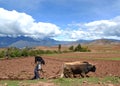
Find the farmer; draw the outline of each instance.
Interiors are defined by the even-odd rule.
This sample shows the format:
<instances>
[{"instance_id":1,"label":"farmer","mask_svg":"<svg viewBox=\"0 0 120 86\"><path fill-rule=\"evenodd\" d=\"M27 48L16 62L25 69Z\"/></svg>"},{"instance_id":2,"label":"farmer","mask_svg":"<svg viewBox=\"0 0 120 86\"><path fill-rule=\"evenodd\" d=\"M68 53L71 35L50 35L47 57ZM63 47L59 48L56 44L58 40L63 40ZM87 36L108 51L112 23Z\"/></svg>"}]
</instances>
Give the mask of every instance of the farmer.
<instances>
[{"instance_id":1,"label":"farmer","mask_svg":"<svg viewBox=\"0 0 120 86\"><path fill-rule=\"evenodd\" d=\"M36 65L34 71L34 78L33 76L32 80L36 79L40 79L39 72L40 71L44 72L42 70L42 63L44 66L45 62L42 57L38 56L35 56L35 63Z\"/></svg>"}]
</instances>

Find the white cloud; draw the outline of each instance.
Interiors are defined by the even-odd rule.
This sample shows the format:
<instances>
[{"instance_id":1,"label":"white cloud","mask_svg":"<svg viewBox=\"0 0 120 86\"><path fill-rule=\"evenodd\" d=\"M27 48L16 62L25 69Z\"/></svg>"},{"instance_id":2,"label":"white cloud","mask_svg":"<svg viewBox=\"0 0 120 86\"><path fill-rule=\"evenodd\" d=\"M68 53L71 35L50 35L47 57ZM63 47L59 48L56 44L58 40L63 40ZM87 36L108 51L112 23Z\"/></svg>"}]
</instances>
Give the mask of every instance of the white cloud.
<instances>
[{"instance_id":1,"label":"white cloud","mask_svg":"<svg viewBox=\"0 0 120 86\"><path fill-rule=\"evenodd\" d=\"M21 13L14 10L10 11L6 10L2 8L0 8L0 36L9 36L13 37L20 36L26 36L34 38L40 38L49 37L53 37L54 39L61 40L67 40L72 41L70 40L87 39L92 39L109 38L120 39L120 16L118 16L112 19L108 20L102 20L94 21L86 23L80 23L68 24L68 25L67 29L60 30L62 29L56 25L51 23L39 22L35 22L35 20L29 15L25 13Z\"/></svg>"},{"instance_id":2,"label":"white cloud","mask_svg":"<svg viewBox=\"0 0 120 86\"><path fill-rule=\"evenodd\" d=\"M114 18L109 20L103 20L95 21L87 23L81 24L73 24L69 25L70 27L68 28L73 28L71 27L75 28L76 26L76 30L72 30L68 32L69 36L69 39L73 40L84 39L90 39L88 40L94 39L107 38L120 39L120 16L118 16Z\"/></svg>"},{"instance_id":3,"label":"white cloud","mask_svg":"<svg viewBox=\"0 0 120 86\"><path fill-rule=\"evenodd\" d=\"M93 33L97 36L101 36L102 38L102 36L106 38L109 37L114 37L112 36L116 37L120 37L120 17L116 17L116 18L109 20L104 20L96 21L85 24L85 25L88 29L90 32L95 32Z\"/></svg>"},{"instance_id":4,"label":"white cloud","mask_svg":"<svg viewBox=\"0 0 120 86\"><path fill-rule=\"evenodd\" d=\"M20 13L14 10L13 11L9 11L2 8L0 8L0 36L15 36L13 37L20 36L27 36L35 38L38 38L51 37L55 36L61 33L60 29L61 28L56 25L51 23L38 22L34 22L36 21L32 18L33 17L25 13Z\"/></svg>"}]
</instances>

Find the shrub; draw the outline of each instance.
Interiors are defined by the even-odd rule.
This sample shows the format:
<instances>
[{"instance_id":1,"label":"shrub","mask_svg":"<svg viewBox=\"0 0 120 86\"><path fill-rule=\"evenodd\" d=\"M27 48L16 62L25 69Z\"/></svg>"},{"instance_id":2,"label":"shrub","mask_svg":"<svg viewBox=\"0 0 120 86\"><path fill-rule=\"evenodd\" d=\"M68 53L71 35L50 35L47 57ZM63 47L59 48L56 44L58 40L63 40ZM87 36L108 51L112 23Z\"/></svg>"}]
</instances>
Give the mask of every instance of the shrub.
<instances>
[{"instance_id":1,"label":"shrub","mask_svg":"<svg viewBox=\"0 0 120 86\"><path fill-rule=\"evenodd\" d=\"M21 52L20 49L13 47L9 48L8 48L6 52L6 56L11 57L20 57L21 56Z\"/></svg>"},{"instance_id":2,"label":"shrub","mask_svg":"<svg viewBox=\"0 0 120 86\"><path fill-rule=\"evenodd\" d=\"M53 54L53 51L47 50L46 49L45 54Z\"/></svg>"},{"instance_id":3,"label":"shrub","mask_svg":"<svg viewBox=\"0 0 120 86\"><path fill-rule=\"evenodd\" d=\"M89 52L91 51L87 48L89 47L82 47L79 43L74 49L74 46L70 46L69 49L70 50L76 52Z\"/></svg>"},{"instance_id":4,"label":"shrub","mask_svg":"<svg viewBox=\"0 0 120 86\"><path fill-rule=\"evenodd\" d=\"M25 49L22 49L21 54L21 56L29 56L29 51L26 47Z\"/></svg>"},{"instance_id":5,"label":"shrub","mask_svg":"<svg viewBox=\"0 0 120 86\"><path fill-rule=\"evenodd\" d=\"M69 50L74 51L74 46L71 46L70 45Z\"/></svg>"},{"instance_id":6,"label":"shrub","mask_svg":"<svg viewBox=\"0 0 120 86\"><path fill-rule=\"evenodd\" d=\"M3 58L5 55L5 51L0 51L0 58Z\"/></svg>"},{"instance_id":7,"label":"shrub","mask_svg":"<svg viewBox=\"0 0 120 86\"><path fill-rule=\"evenodd\" d=\"M82 48L80 44L79 44L75 47L74 51L82 51Z\"/></svg>"}]
</instances>

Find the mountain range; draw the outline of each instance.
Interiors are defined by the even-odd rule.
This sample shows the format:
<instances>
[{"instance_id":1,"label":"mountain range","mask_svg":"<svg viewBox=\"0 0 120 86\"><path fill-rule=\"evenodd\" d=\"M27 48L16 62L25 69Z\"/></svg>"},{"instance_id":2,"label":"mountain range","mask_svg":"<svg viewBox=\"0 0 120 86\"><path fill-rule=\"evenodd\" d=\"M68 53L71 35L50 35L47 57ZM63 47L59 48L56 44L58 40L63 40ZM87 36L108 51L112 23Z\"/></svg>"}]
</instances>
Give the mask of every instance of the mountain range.
<instances>
[{"instance_id":1,"label":"mountain range","mask_svg":"<svg viewBox=\"0 0 120 86\"><path fill-rule=\"evenodd\" d=\"M35 39L28 37L21 36L19 37L0 37L0 47L15 47L20 48L27 47L42 46L54 46L60 44L65 44L63 45L69 44L73 44L84 43L87 44L85 43L90 44L109 44L116 43L120 43L120 40L108 39L104 39L90 40L84 40L70 41L57 41L53 39L49 38L39 39Z\"/></svg>"}]
</instances>

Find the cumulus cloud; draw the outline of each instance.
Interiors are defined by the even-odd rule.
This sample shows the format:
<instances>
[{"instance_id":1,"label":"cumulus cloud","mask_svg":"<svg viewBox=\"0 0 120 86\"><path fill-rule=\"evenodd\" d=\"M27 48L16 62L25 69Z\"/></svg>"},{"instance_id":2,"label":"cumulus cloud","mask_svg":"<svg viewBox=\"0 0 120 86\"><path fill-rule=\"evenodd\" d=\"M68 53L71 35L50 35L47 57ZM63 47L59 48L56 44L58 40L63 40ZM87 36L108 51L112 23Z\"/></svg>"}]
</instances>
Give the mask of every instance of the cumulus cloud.
<instances>
[{"instance_id":1,"label":"cumulus cloud","mask_svg":"<svg viewBox=\"0 0 120 86\"><path fill-rule=\"evenodd\" d=\"M94 39L107 38L120 39L120 16L118 16L114 18L109 20L103 20L95 21L87 23L81 24L71 24L71 26L69 25L70 27L69 28L75 27L78 29L71 31L68 32L68 33L70 37L71 40L86 39L91 39L89 40Z\"/></svg>"},{"instance_id":2,"label":"cumulus cloud","mask_svg":"<svg viewBox=\"0 0 120 86\"><path fill-rule=\"evenodd\" d=\"M53 37L61 33L60 29L61 28L56 25L51 23L39 22L34 22L36 21L32 18L33 17L25 13L21 13L14 10L10 11L6 10L2 8L0 8L0 36L9 36L13 37L22 36L26 36L36 38L52 37Z\"/></svg>"},{"instance_id":3,"label":"cumulus cloud","mask_svg":"<svg viewBox=\"0 0 120 86\"><path fill-rule=\"evenodd\" d=\"M107 38L120 39L120 16L118 16L114 18L107 20L102 20L94 21L86 23L80 23L68 24L67 28L62 29L56 25L51 23L40 22L36 22L31 16L25 13L21 13L14 10L10 11L6 10L2 8L0 8L0 36L9 36L13 37L22 36L26 36L34 38L38 38L51 37L58 40L63 40L68 41L82 39L90 39L88 40L94 39Z\"/></svg>"}]
</instances>

